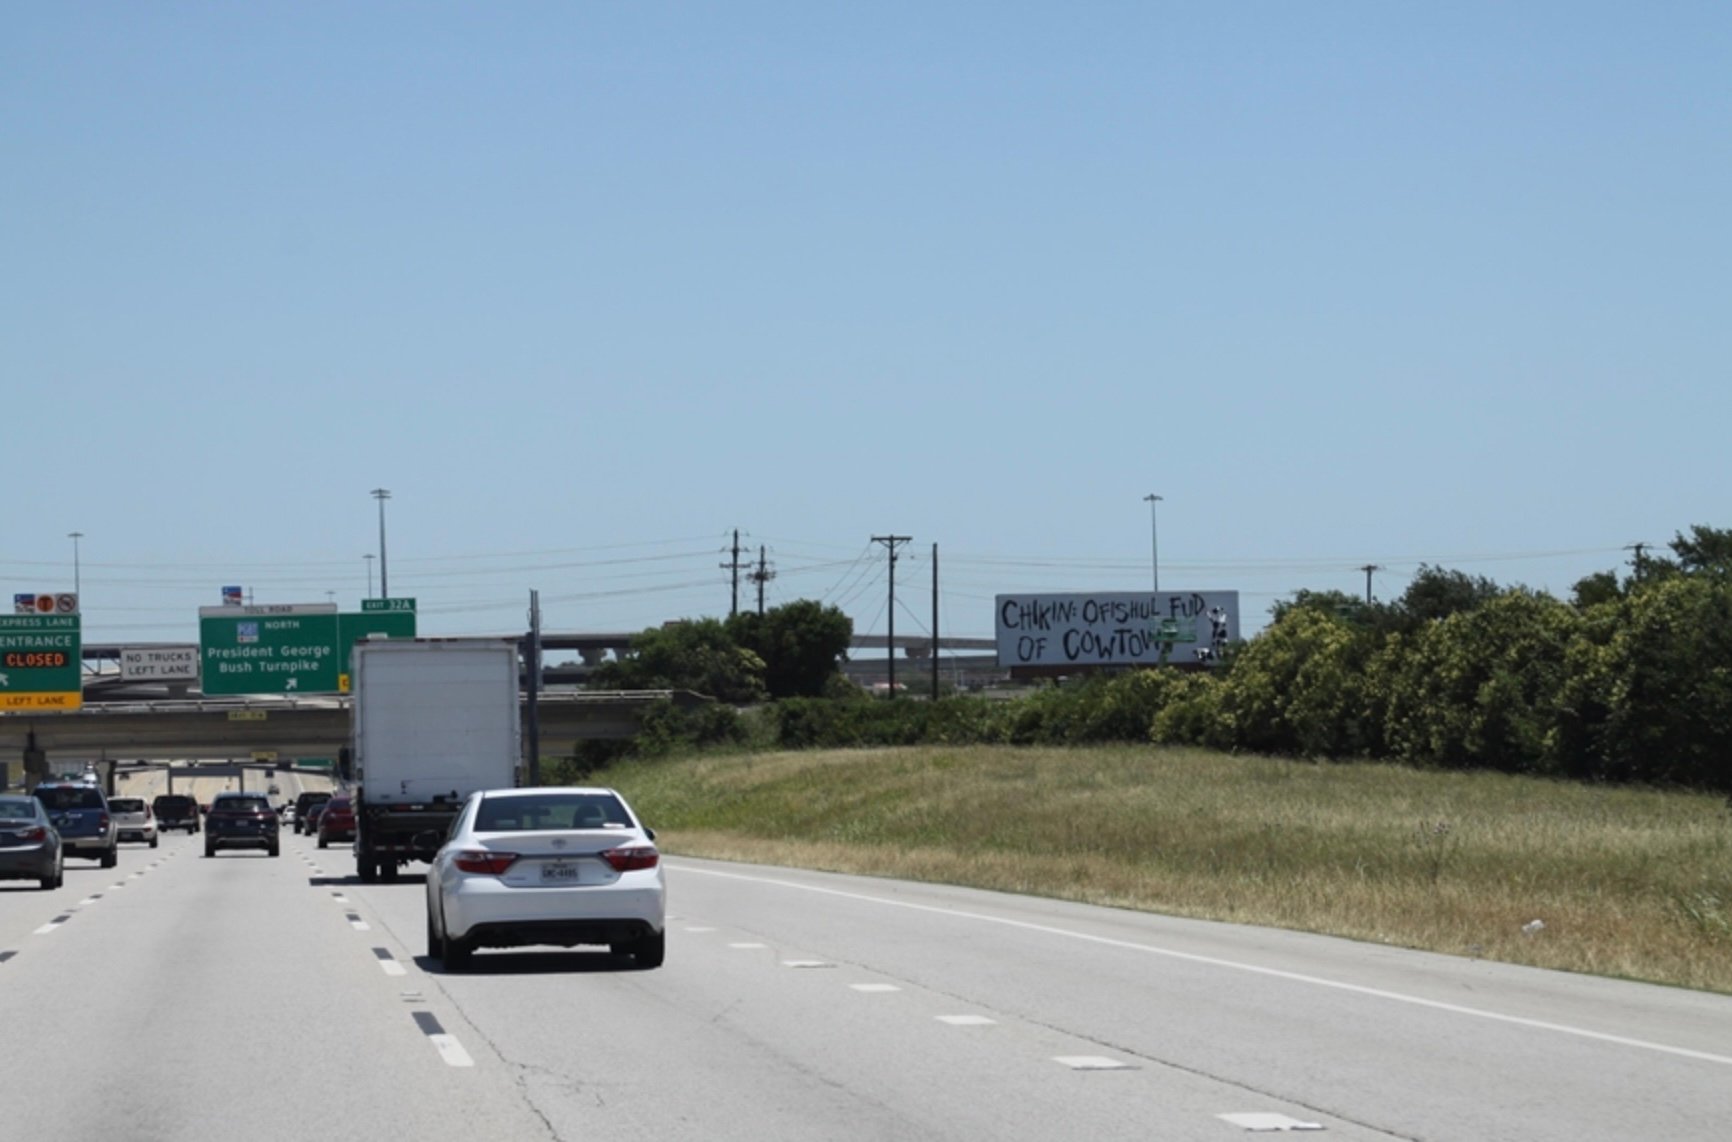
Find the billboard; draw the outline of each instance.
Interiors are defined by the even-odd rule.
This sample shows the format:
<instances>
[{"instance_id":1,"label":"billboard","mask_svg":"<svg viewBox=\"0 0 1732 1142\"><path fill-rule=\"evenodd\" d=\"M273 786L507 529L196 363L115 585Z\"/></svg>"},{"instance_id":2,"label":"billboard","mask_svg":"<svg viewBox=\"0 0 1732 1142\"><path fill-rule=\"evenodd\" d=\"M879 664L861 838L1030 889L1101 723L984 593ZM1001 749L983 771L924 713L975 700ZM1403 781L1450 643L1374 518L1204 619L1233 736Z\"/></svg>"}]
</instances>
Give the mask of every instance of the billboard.
<instances>
[{"instance_id":1,"label":"billboard","mask_svg":"<svg viewBox=\"0 0 1732 1142\"><path fill-rule=\"evenodd\" d=\"M995 602L995 630L998 663L1001 668L1159 665L1166 663L1218 662L1227 643L1240 638L1238 591L1147 591L997 595Z\"/></svg>"}]
</instances>

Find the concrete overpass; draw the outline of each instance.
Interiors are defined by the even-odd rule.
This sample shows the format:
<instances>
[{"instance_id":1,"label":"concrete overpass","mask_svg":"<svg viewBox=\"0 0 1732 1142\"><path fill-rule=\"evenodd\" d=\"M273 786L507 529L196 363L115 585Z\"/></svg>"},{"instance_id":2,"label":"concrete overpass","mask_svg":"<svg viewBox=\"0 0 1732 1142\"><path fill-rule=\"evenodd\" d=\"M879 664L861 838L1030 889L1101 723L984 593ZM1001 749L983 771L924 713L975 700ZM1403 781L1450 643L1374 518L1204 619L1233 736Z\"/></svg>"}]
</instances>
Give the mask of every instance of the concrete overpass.
<instances>
[{"instance_id":1,"label":"concrete overpass","mask_svg":"<svg viewBox=\"0 0 1732 1142\"><path fill-rule=\"evenodd\" d=\"M28 747L45 751L49 763L107 759L246 760L258 753L274 753L285 765L295 758L333 758L350 739L350 709L347 697L293 699L202 699L93 703L79 710L0 716L0 761L18 761ZM666 700L682 706L696 706L709 700L686 690L542 693L537 704L537 720L542 756L568 754L577 741L626 738L635 734L644 711Z\"/></svg>"}]
</instances>

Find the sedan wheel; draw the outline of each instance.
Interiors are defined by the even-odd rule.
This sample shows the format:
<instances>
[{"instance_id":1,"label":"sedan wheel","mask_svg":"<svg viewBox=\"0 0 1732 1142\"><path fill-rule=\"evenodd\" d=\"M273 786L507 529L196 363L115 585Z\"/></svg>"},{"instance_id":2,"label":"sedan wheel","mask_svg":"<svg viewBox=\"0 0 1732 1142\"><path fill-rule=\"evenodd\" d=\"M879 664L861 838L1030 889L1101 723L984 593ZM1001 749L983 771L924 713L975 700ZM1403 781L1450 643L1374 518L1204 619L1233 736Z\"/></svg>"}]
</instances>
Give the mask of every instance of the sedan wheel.
<instances>
[{"instance_id":1,"label":"sedan wheel","mask_svg":"<svg viewBox=\"0 0 1732 1142\"><path fill-rule=\"evenodd\" d=\"M641 969L654 969L662 966L665 958L665 931L654 933L637 942L633 952L637 967Z\"/></svg>"}]
</instances>

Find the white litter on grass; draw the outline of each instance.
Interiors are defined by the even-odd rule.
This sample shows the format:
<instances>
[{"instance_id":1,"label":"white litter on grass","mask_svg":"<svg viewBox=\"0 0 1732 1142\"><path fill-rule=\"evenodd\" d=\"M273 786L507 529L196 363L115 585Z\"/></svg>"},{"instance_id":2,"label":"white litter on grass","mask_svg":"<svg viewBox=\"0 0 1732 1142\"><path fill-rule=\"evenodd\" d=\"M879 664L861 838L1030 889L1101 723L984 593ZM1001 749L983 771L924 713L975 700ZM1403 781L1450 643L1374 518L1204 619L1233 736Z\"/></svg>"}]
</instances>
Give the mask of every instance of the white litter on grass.
<instances>
[{"instance_id":1,"label":"white litter on grass","mask_svg":"<svg viewBox=\"0 0 1732 1142\"><path fill-rule=\"evenodd\" d=\"M1326 1128L1322 1124L1302 1121L1283 1114L1257 1112L1221 1114L1217 1117L1250 1131L1268 1132L1273 1131L1320 1131Z\"/></svg>"},{"instance_id":2,"label":"white litter on grass","mask_svg":"<svg viewBox=\"0 0 1732 1142\"><path fill-rule=\"evenodd\" d=\"M1522 931L1525 935L1532 936L1544 930L1546 926L1542 920L1535 919L1522 926Z\"/></svg>"}]
</instances>

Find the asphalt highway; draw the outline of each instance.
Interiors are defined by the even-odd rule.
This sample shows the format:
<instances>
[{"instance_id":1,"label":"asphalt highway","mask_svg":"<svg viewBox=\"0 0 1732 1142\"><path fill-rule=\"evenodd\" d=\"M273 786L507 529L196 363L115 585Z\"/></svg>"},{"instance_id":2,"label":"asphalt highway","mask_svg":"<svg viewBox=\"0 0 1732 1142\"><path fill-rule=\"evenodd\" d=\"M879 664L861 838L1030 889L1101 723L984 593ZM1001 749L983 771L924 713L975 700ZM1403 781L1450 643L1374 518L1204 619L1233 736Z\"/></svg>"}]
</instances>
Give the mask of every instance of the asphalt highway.
<instances>
[{"instance_id":1,"label":"asphalt highway","mask_svg":"<svg viewBox=\"0 0 1732 1142\"><path fill-rule=\"evenodd\" d=\"M667 966L643 972L601 950L481 951L468 973L448 976L425 957L423 884L416 870L396 883L359 884L349 852L285 832L280 858L242 851L204 859L199 837L165 836L157 849L125 845L116 870L71 860L62 890L0 882L0 1131L10 1138L156 1142L323 1137L507 1142L547 1139L882 1140L1224 1139L1313 1127L1335 1138L1548 1142L1721 1139L1732 1116L1732 998L1511 967L1336 940L924 885L669 857L670 919Z\"/></svg>"}]
</instances>

